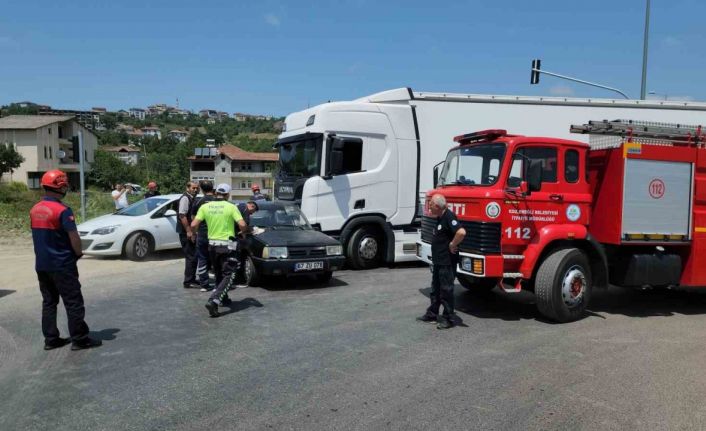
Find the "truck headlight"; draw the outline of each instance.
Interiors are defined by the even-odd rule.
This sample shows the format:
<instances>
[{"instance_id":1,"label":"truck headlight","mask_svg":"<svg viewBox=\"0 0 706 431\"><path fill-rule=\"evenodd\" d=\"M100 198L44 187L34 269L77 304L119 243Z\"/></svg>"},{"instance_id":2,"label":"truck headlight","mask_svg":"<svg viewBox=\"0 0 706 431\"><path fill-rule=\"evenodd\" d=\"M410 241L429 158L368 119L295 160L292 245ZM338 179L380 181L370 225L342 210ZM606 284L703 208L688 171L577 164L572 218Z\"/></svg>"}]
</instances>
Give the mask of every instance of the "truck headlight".
<instances>
[{"instance_id":1,"label":"truck headlight","mask_svg":"<svg viewBox=\"0 0 706 431\"><path fill-rule=\"evenodd\" d=\"M342 255L342 246L340 245L333 245L331 246L326 246L326 251L327 255L331 256L332 255Z\"/></svg>"},{"instance_id":2,"label":"truck headlight","mask_svg":"<svg viewBox=\"0 0 706 431\"><path fill-rule=\"evenodd\" d=\"M267 259L271 258L276 259L287 259L288 255L287 247L276 247L264 246L262 254L263 258Z\"/></svg>"},{"instance_id":3,"label":"truck headlight","mask_svg":"<svg viewBox=\"0 0 706 431\"><path fill-rule=\"evenodd\" d=\"M92 235L105 235L113 233L119 226L120 225L114 225L112 226L107 226L96 229L91 232Z\"/></svg>"},{"instance_id":4,"label":"truck headlight","mask_svg":"<svg viewBox=\"0 0 706 431\"><path fill-rule=\"evenodd\" d=\"M472 259L469 257L463 257L462 260L462 269L465 271L472 272Z\"/></svg>"}]
</instances>

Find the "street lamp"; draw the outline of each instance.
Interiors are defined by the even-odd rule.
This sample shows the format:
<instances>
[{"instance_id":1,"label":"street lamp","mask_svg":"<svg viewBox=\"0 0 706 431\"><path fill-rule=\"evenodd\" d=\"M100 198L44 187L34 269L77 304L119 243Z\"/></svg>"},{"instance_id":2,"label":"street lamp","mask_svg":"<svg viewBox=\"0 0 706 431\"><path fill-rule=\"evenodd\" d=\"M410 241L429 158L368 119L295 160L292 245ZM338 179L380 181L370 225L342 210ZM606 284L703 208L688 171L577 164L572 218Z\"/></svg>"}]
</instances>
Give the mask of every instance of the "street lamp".
<instances>
[{"instance_id":1,"label":"street lamp","mask_svg":"<svg viewBox=\"0 0 706 431\"><path fill-rule=\"evenodd\" d=\"M654 92L656 91L652 91L648 92L649 95L653 95L662 96L664 101L668 100L668 94L664 93L665 94Z\"/></svg>"},{"instance_id":2,"label":"street lamp","mask_svg":"<svg viewBox=\"0 0 706 431\"><path fill-rule=\"evenodd\" d=\"M646 0L646 7L645 22L644 31L643 54L642 70L641 91L641 100L645 100L646 86L647 65L648 49L649 21L650 21L650 0Z\"/></svg>"}]
</instances>

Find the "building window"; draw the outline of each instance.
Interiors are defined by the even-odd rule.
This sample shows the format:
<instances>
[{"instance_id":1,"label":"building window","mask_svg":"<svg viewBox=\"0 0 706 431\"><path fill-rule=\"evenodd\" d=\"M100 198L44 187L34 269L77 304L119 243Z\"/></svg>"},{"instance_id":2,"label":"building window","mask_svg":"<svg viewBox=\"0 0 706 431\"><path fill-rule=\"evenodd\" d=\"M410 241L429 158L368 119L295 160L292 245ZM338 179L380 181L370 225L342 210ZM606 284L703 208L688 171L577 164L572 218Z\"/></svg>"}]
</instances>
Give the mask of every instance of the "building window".
<instances>
[{"instance_id":1,"label":"building window","mask_svg":"<svg viewBox=\"0 0 706 431\"><path fill-rule=\"evenodd\" d=\"M45 159L49 158L47 156L47 148L48 147L44 146L44 157Z\"/></svg>"},{"instance_id":2,"label":"building window","mask_svg":"<svg viewBox=\"0 0 706 431\"><path fill-rule=\"evenodd\" d=\"M223 174L224 173L226 172L226 168L224 167L221 168Z\"/></svg>"},{"instance_id":3,"label":"building window","mask_svg":"<svg viewBox=\"0 0 706 431\"><path fill-rule=\"evenodd\" d=\"M49 159L53 159L53 153L51 145L49 148Z\"/></svg>"},{"instance_id":4,"label":"building window","mask_svg":"<svg viewBox=\"0 0 706 431\"><path fill-rule=\"evenodd\" d=\"M47 129L48 134L50 134L50 136L52 132L52 128L50 127L49 127Z\"/></svg>"},{"instance_id":5,"label":"building window","mask_svg":"<svg viewBox=\"0 0 706 431\"><path fill-rule=\"evenodd\" d=\"M28 177L27 184L30 189L36 189L40 188L40 183L42 174L38 172L28 172L27 175Z\"/></svg>"}]
</instances>

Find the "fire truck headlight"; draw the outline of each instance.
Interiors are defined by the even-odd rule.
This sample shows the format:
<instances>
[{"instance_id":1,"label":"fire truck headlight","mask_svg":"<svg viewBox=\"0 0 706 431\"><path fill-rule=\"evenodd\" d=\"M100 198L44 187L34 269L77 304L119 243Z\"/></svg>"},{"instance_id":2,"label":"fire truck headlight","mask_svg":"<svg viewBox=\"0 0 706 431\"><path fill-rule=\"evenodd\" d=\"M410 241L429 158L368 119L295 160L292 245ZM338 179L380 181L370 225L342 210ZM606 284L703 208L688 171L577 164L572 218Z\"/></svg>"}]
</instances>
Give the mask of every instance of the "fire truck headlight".
<instances>
[{"instance_id":1,"label":"fire truck headlight","mask_svg":"<svg viewBox=\"0 0 706 431\"><path fill-rule=\"evenodd\" d=\"M465 271L472 272L472 258L468 257L463 257L462 260L462 269Z\"/></svg>"}]
</instances>

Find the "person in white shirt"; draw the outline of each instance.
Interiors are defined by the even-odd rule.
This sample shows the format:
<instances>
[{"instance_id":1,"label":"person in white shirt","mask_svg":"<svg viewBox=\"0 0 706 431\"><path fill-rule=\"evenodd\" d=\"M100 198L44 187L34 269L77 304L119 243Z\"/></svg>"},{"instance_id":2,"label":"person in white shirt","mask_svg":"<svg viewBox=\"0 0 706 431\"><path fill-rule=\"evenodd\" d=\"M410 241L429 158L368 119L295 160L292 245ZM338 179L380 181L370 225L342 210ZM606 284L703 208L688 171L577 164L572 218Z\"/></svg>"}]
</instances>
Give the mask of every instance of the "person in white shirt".
<instances>
[{"instance_id":1,"label":"person in white shirt","mask_svg":"<svg viewBox=\"0 0 706 431\"><path fill-rule=\"evenodd\" d=\"M112 191L111 196L114 201L116 209L119 210L128 206L128 201L127 196L128 188L123 186L122 184L116 184L116 189Z\"/></svg>"}]
</instances>

